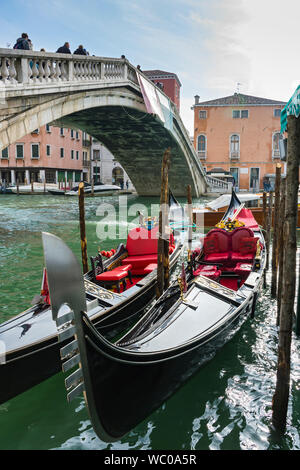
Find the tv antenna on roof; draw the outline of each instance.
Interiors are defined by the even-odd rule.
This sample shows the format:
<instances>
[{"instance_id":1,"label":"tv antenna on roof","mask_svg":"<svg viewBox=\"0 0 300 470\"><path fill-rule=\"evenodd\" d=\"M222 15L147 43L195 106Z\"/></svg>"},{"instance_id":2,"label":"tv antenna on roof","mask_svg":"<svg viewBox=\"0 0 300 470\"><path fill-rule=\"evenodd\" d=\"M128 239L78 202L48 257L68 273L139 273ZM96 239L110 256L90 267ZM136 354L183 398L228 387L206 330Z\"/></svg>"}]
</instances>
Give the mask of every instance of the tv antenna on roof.
<instances>
[{"instance_id":1,"label":"tv antenna on roof","mask_svg":"<svg viewBox=\"0 0 300 470\"><path fill-rule=\"evenodd\" d=\"M237 92L239 95L240 91L240 86L243 84L238 82L237 85Z\"/></svg>"}]
</instances>

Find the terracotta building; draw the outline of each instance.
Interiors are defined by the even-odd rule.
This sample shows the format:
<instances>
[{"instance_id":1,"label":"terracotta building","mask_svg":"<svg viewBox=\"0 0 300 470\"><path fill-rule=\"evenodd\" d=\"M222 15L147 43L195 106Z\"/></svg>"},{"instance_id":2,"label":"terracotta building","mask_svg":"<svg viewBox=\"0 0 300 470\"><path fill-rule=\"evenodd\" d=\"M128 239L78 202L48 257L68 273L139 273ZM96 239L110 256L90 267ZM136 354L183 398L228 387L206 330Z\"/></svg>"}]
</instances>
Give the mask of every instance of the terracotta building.
<instances>
[{"instance_id":1,"label":"terracotta building","mask_svg":"<svg viewBox=\"0 0 300 470\"><path fill-rule=\"evenodd\" d=\"M90 169L90 137L80 131L46 125L25 136L20 140L6 148L0 153L0 181L6 181L7 184L15 184L18 178L20 184L25 183L29 184L31 181L38 182L56 183L66 181L78 182L82 180L88 181L90 177L89 173Z\"/></svg>"},{"instance_id":2,"label":"terracotta building","mask_svg":"<svg viewBox=\"0 0 300 470\"><path fill-rule=\"evenodd\" d=\"M161 88L164 93L169 97L176 106L179 112L180 110L180 90L181 84L176 74L164 71L158 70L150 70L144 71L143 69L143 74L154 83Z\"/></svg>"},{"instance_id":3,"label":"terracotta building","mask_svg":"<svg viewBox=\"0 0 300 470\"><path fill-rule=\"evenodd\" d=\"M280 160L279 148L280 120L281 109L287 104L282 101L278 101L251 96L238 93L234 93L234 95L213 100L200 102L199 96L195 95L195 102L192 108L194 112L194 145L200 159L207 172L215 175L228 172L232 175L234 184L239 190L256 191L263 188L264 182L267 178L272 185L275 175L275 166Z\"/></svg>"}]
</instances>

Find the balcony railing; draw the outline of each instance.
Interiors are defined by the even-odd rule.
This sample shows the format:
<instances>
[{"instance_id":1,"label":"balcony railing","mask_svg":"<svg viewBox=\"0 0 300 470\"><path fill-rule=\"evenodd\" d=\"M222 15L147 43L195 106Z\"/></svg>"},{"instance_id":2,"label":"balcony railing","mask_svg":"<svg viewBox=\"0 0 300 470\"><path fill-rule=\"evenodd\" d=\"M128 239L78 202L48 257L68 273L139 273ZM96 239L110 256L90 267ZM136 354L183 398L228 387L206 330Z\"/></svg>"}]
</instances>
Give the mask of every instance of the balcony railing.
<instances>
[{"instance_id":1,"label":"balcony railing","mask_svg":"<svg viewBox=\"0 0 300 470\"><path fill-rule=\"evenodd\" d=\"M198 154L199 159L204 160L206 160L207 156L207 155L206 151L199 151L197 152Z\"/></svg>"},{"instance_id":2,"label":"balcony railing","mask_svg":"<svg viewBox=\"0 0 300 470\"><path fill-rule=\"evenodd\" d=\"M273 148L272 155L272 160L276 159L280 159L280 151L279 149L277 150L278 149L274 150Z\"/></svg>"},{"instance_id":3,"label":"balcony railing","mask_svg":"<svg viewBox=\"0 0 300 470\"><path fill-rule=\"evenodd\" d=\"M231 151L230 154L230 160L239 160L240 158L240 153L236 151Z\"/></svg>"}]
</instances>

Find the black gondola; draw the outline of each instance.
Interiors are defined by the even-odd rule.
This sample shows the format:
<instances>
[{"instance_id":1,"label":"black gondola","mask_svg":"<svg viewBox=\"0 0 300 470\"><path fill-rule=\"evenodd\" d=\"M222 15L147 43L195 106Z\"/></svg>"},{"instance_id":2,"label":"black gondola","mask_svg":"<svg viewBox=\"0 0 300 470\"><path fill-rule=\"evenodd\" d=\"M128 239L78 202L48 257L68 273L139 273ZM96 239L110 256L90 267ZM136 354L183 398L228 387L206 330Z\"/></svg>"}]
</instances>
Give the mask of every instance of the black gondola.
<instances>
[{"instance_id":1,"label":"black gondola","mask_svg":"<svg viewBox=\"0 0 300 470\"><path fill-rule=\"evenodd\" d=\"M182 273L178 281L172 284L143 317L120 339L115 343L108 341L95 328L86 314L84 287L77 260L60 239L48 234L43 234L45 258L49 276L49 285L54 304L53 314L63 334L72 336L75 331L76 339L61 350L63 369L67 370L76 363L80 366L66 380L69 401L83 391L95 433L106 442L117 440L132 429L158 407L203 364L212 358L216 352L236 333L249 315L254 314L256 300L265 265L265 249L264 238L250 211L241 206L230 211L228 216L206 235L200 248L194 251L187 268ZM65 317L61 314L60 306L66 302L72 310L71 316ZM62 252L66 254L63 260L53 259L49 254ZM72 273L72 285L67 281L64 291L59 287L62 280L68 280ZM60 276L56 276L57 261L61 263ZM219 241L219 250L210 248ZM74 282L77 287L74 295Z\"/></svg>"},{"instance_id":2,"label":"black gondola","mask_svg":"<svg viewBox=\"0 0 300 470\"><path fill-rule=\"evenodd\" d=\"M104 274L99 273L102 256L97 255L94 260L96 266L84 276L86 307L87 314L94 325L106 338L111 338L127 327L143 313L146 306L154 299L156 287L156 270L157 254L150 248L151 254L146 253L142 261L143 247L139 246L140 256L130 256L128 244L131 239L131 234L141 230L150 236L142 242L157 245L157 239L152 239L157 226L151 226L153 220L143 220L141 226L134 229L129 233L126 247L122 243L113 256L103 261ZM5 345L5 360L0 361L0 404L12 398L57 373L61 370L59 351L66 342L64 338L58 335L57 327L52 317L51 305L37 302L34 306L0 325L0 342ZM170 222L174 239L170 240L170 271L174 269L183 249L184 234L183 209L171 195L170 197ZM63 310L67 314L70 309L66 305Z\"/></svg>"}]
</instances>

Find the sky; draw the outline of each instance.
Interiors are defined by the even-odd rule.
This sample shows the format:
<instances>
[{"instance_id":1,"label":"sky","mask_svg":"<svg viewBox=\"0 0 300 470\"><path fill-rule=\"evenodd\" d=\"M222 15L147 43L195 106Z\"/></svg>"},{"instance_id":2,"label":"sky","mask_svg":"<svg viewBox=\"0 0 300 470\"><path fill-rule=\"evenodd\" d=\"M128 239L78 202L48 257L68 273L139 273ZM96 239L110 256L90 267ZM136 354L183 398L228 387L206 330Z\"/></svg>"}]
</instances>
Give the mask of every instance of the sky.
<instances>
[{"instance_id":1,"label":"sky","mask_svg":"<svg viewBox=\"0 0 300 470\"><path fill-rule=\"evenodd\" d=\"M123 53L134 66L139 64L142 70L158 69L176 73L181 83L181 117L190 135L193 135L193 113L194 95L200 95L200 102L231 95L235 92L272 99L287 101L300 83L299 36L300 1L294 0L175 0L0 0L0 47L12 47L22 32L27 32L33 43L34 51L43 48L54 53L66 41L70 42L72 52L81 44L93 55L107 57L120 57Z\"/></svg>"}]
</instances>

